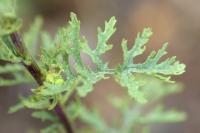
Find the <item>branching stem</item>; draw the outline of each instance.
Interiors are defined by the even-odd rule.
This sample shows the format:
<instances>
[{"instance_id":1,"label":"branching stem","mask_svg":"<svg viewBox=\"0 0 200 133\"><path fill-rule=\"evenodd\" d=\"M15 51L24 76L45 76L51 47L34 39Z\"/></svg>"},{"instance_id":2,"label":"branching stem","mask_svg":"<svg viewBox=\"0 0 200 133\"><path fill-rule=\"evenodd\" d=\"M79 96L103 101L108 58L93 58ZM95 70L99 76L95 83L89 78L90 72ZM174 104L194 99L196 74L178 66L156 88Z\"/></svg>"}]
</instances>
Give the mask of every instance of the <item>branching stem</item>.
<instances>
[{"instance_id":1,"label":"branching stem","mask_svg":"<svg viewBox=\"0 0 200 133\"><path fill-rule=\"evenodd\" d=\"M23 62L22 63L24 66L30 73L36 81L39 84L37 85L41 85L43 84L45 75L44 75L39 67L32 57L26 49L26 48L23 41L22 40L19 33L15 32L11 34L10 33L10 37L17 52L21 57L25 59L25 58L29 57L30 58L30 62L29 63ZM69 120L63 110L61 105L59 103L54 109L61 122L65 128L67 133L74 133L71 125Z\"/></svg>"}]
</instances>

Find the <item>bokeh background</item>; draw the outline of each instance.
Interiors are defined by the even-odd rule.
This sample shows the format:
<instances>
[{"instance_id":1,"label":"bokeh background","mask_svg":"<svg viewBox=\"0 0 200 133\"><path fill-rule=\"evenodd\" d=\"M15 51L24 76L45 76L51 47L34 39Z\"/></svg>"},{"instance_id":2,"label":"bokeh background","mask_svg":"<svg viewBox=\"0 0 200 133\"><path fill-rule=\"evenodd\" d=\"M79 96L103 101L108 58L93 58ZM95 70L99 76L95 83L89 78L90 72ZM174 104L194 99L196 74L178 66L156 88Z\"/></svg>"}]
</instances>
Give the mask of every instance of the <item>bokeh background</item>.
<instances>
[{"instance_id":1,"label":"bokeh background","mask_svg":"<svg viewBox=\"0 0 200 133\"><path fill-rule=\"evenodd\" d=\"M69 12L73 11L78 14L78 16L81 21L81 32L89 41L91 45L96 45L96 26L103 26L105 20L107 20L112 16L116 16L117 20L117 31L110 41L114 46L113 50L104 56L105 60L110 60L111 66L120 63L122 60L122 53L120 43L123 37L129 40L129 43L133 42L137 32L148 26L153 28L154 35L148 45L146 56L153 49L159 49L165 41L169 42L169 47L168 49L169 55L177 55L178 59L187 65L187 69L185 74L176 78L176 80L182 82L185 88L182 93L168 97L165 102L169 107L174 106L188 113L188 120L182 123L176 124L167 124L154 126L151 132L156 133L200 133L200 107L199 103L200 99L199 79L200 71L199 72L200 64L200 1L198 0L118 0L18 0L17 5L19 5L19 13L24 20L24 28L21 30L26 30L30 24L38 14L44 17L44 28L53 35L58 27L66 24L69 17ZM15 87L0 88L0 133L24 133L31 129L35 129L39 133L39 128L45 126L45 124L30 117L30 111L23 111L10 115L6 113L9 106L16 103L18 95L28 93L30 88L36 85L19 85ZM124 93L112 79L99 82L95 87L95 91L89 95L85 102L89 105L97 105L101 107L101 111L108 122L111 121L111 117L115 117L115 113L106 101L106 95L110 90L118 94ZM86 57L85 62L89 61Z\"/></svg>"}]
</instances>

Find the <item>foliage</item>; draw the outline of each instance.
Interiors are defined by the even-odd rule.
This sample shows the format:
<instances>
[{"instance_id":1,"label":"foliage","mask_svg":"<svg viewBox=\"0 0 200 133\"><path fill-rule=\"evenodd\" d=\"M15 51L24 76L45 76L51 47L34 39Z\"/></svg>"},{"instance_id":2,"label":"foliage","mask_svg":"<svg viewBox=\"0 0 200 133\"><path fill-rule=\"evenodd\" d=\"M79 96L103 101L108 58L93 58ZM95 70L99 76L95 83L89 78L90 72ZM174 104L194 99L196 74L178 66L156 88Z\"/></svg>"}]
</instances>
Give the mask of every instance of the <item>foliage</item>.
<instances>
[{"instance_id":1,"label":"foliage","mask_svg":"<svg viewBox=\"0 0 200 133\"><path fill-rule=\"evenodd\" d=\"M160 59L167 54L166 49L168 44L164 44L162 48L157 52L153 51L143 63L135 63L135 58L144 53L146 44L149 40L152 33L151 28L144 28L143 32L138 34L135 40L134 44L129 51L127 47L127 42L124 38L122 41L123 59L123 63L113 68L109 68L109 63L102 60L101 56L112 49L113 45L108 42L110 38L116 30L115 26L116 22L116 18L112 16L110 20L105 22L105 28L98 28L96 48L91 49L86 38L80 35L80 22L77 18L76 14L70 13L70 20L68 24L58 30L54 38L51 37L48 32L42 30L42 21L41 17L37 17L28 31L24 33L22 37L24 45L20 46L15 44L12 37L12 33L18 33L22 24L16 13L13 0L1 0L0 5L0 59L10 63L0 67L0 74L10 74L14 77L10 79L0 78L0 86L11 86L18 84L36 81L40 79L42 82L39 86L31 90L32 94L27 97L20 97L20 101L17 105L10 108L9 112L12 113L24 108L28 108L38 110L31 115L35 118L38 118L44 121L51 121L53 124L40 131L43 133L50 133L65 132L62 123L58 118L51 110L56 108L59 105L66 109L65 115L70 117L71 122L79 119L89 124L94 129L90 130L89 128L81 131L90 132L98 132L129 133L138 125L145 125L144 127L152 123L177 122L184 120L185 115L176 111L164 111L162 106L158 106L144 114L142 110L146 105L142 105L148 102L150 103L160 99L167 95L178 91L176 85L172 85L171 77L175 75L179 75L185 72L185 65L176 60L175 56L162 61ZM78 100L73 100L69 107L67 103L73 93L78 98L87 96L93 90L93 86L99 81L110 77L114 78L121 86L128 89L128 94L137 101L131 106L123 100L114 103L122 113L123 117L120 126L109 127L98 113L89 112L87 108ZM88 55L96 66L94 69L85 64L81 56L82 52ZM37 78L31 72L31 75L27 73L27 67L36 67L40 73L36 73ZM163 82L171 83L169 86L163 86ZM74 68L70 63L70 57L74 62ZM148 132L148 128L144 128L144 132ZM153 77L160 79L156 81ZM37 45L41 41L41 46ZM117 105L120 103L125 105ZM39 51L36 50L40 47Z\"/></svg>"},{"instance_id":2,"label":"foliage","mask_svg":"<svg viewBox=\"0 0 200 133\"><path fill-rule=\"evenodd\" d=\"M16 5L15 0L1 0L0 3L0 26L1 32L0 30L0 35L3 35L11 33L15 31L18 31L21 26L21 21L18 17L17 19L16 12Z\"/></svg>"},{"instance_id":3,"label":"foliage","mask_svg":"<svg viewBox=\"0 0 200 133\"><path fill-rule=\"evenodd\" d=\"M24 67L22 65L14 64L7 64L3 66L0 66L0 73L2 76L1 76L0 81L0 86L10 86L22 83L28 83L32 82L32 79L30 75L25 70L24 72ZM11 78L9 78L5 76L2 75L5 75L10 73L11 74L10 77Z\"/></svg>"},{"instance_id":4,"label":"foliage","mask_svg":"<svg viewBox=\"0 0 200 133\"><path fill-rule=\"evenodd\" d=\"M165 109L161 101L166 97L172 94L178 93L182 90L180 84L176 84L166 83L158 79L152 78L147 76L143 76L139 75L146 81L152 81L146 83L141 89L148 92L153 90L153 93L148 93L148 98L149 104L141 104L137 102L133 102L130 98L125 96L117 97L113 95L109 95L108 100L111 104L120 114L114 117L117 119L113 119L113 123L111 125L107 123L99 113L97 108L93 109L94 110L87 109L87 107L81 103L81 100L76 100L76 102L71 104L67 109L66 107L66 112L71 115L73 120L80 120L85 124L84 128L81 128L79 132L83 132L90 133L94 132L101 133L125 133L146 132L150 132L150 126L155 124L181 122L186 119L186 113L178 111L174 109Z\"/></svg>"}]
</instances>

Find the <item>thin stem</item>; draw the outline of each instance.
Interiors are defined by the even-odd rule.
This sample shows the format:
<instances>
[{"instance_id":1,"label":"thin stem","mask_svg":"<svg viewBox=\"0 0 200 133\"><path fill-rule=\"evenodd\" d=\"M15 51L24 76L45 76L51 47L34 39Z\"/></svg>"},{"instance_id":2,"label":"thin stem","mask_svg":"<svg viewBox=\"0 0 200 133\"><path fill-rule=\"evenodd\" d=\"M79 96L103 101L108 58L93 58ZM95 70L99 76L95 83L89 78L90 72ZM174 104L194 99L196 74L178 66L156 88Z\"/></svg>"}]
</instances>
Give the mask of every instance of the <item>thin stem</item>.
<instances>
[{"instance_id":1,"label":"thin stem","mask_svg":"<svg viewBox=\"0 0 200 133\"><path fill-rule=\"evenodd\" d=\"M12 33L11 32L10 36L14 46L15 46L16 50L18 53L22 58L26 58L29 57L30 59L30 63L26 64L28 63L22 62L22 63L25 67L30 73L39 85L42 85L44 81L44 77L45 77L41 70L37 64L28 52L25 47L21 37L20 38L20 34L16 32ZM61 122L65 128L67 132L68 133L74 133L71 125L60 104L58 104L54 109Z\"/></svg>"},{"instance_id":2,"label":"thin stem","mask_svg":"<svg viewBox=\"0 0 200 133\"><path fill-rule=\"evenodd\" d=\"M59 104L57 104L54 110L55 110L55 111L57 115L58 117L59 115L59 119L61 123L62 122L64 126L68 133L73 133L73 130L70 123L68 119L64 113L62 106Z\"/></svg>"}]
</instances>

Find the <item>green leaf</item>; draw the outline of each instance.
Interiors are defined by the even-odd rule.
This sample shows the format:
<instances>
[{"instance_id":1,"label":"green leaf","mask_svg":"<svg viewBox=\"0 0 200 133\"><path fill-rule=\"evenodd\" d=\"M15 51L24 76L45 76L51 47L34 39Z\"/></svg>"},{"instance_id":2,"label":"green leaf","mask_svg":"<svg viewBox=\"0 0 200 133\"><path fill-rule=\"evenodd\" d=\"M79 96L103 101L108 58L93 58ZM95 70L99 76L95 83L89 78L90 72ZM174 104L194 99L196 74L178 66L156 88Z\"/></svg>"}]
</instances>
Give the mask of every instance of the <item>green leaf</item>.
<instances>
[{"instance_id":1,"label":"green leaf","mask_svg":"<svg viewBox=\"0 0 200 133\"><path fill-rule=\"evenodd\" d=\"M82 79L83 85L77 88L77 89L79 96L84 97L90 92L93 90L93 85L91 81L83 79L83 81Z\"/></svg>"},{"instance_id":2,"label":"green leaf","mask_svg":"<svg viewBox=\"0 0 200 133\"><path fill-rule=\"evenodd\" d=\"M0 36L3 35L18 31L21 27L22 23L20 18L19 20L16 15L16 1L14 0L1 0L0 3L0 27L1 31L0 32Z\"/></svg>"},{"instance_id":3,"label":"green leaf","mask_svg":"<svg viewBox=\"0 0 200 133\"><path fill-rule=\"evenodd\" d=\"M16 51L14 47L13 48L12 43L9 37L10 36L5 35L1 37L0 40L0 60L8 61L14 63L19 63L22 59L18 56Z\"/></svg>"},{"instance_id":4,"label":"green leaf","mask_svg":"<svg viewBox=\"0 0 200 133\"><path fill-rule=\"evenodd\" d=\"M41 86L37 88L32 90L34 94L38 95L47 96L52 96L57 95L65 91L69 91L68 90L70 87L72 83L68 84L66 83L65 85L61 85L51 84L45 83L44 86Z\"/></svg>"},{"instance_id":5,"label":"green leaf","mask_svg":"<svg viewBox=\"0 0 200 133\"><path fill-rule=\"evenodd\" d=\"M0 74L11 73L17 72L20 71L24 71L24 67L22 65L16 64L7 64L4 66L0 66Z\"/></svg>"},{"instance_id":6,"label":"green leaf","mask_svg":"<svg viewBox=\"0 0 200 133\"><path fill-rule=\"evenodd\" d=\"M15 113L22 109L24 109L24 106L21 102L15 105L10 107L8 113Z\"/></svg>"},{"instance_id":7,"label":"green leaf","mask_svg":"<svg viewBox=\"0 0 200 133\"><path fill-rule=\"evenodd\" d=\"M38 39L40 35L43 22L42 18L40 17L36 17L34 22L31 25L28 31L24 33L23 38L27 48L31 54L35 57L36 57L38 44L36 43L38 43Z\"/></svg>"},{"instance_id":8,"label":"green leaf","mask_svg":"<svg viewBox=\"0 0 200 133\"><path fill-rule=\"evenodd\" d=\"M60 53L62 50L63 54L62 57L67 59L65 60L69 60L67 56L72 56L75 62L75 70L77 74L76 77L80 83L82 85L77 88L79 96L85 96L90 92L93 90L93 84L94 84L101 79L104 78L104 74L107 73L102 71L100 72L95 72L93 71L89 68L85 66L84 65L81 58L81 51L88 48L84 47L84 46L88 46L86 41L85 38L80 36L80 22L77 18L77 16L73 13L71 13L70 17L71 19L69 23L68 27L64 27L59 30L56 36L56 44L60 49ZM107 45L105 44L108 39L106 36L111 36L112 32L115 32L112 30L115 22L113 17L109 22L109 23L110 24L106 23L106 27L104 32L99 32L99 40L101 35L103 39L101 40L100 41L98 45L103 45L99 47L95 50L99 52L95 52L101 54L103 49L107 49ZM67 75L72 76L70 66L68 65L67 67L63 66L63 68L67 68L63 71L66 71ZM68 64L70 62L68 61L64 61L65 63L64 65ZM110 29L109 26L112 26ZM106 51L107 50L103 51L106 52Z\"/></svg>"},{"instance_id":9,"label":"green leaf","mask_svg":"<svg viewBox=\"0 0 200 133\"><path fill-rule=\"evenodd\" d=\"M133 58L135 58L137 56L142 54L145 50L145 46L144 46L149 40L149 39L151 36L153 34L151 29L149 28L144 28L143 32L142 33L138 33L137 36L137 37L133 46L130 51L129 49L128 51L127 45L127 41L125 40L122 41L122 47L124 55L124 62L123 67L125 67L131 64L132 64L133 60Z\"/></svg>"},{"instance_id":10,"label":"green leaf","mask_svg":"<svg viewBox=\"0 0 200 133\"><path fill-rule=\"evenodd\" d=\"M5 86L3 87L7 86L11 86L20 84L25 83L29 83L32 81L25 79L27 78L19 79L20 78L14 79L8 79L0 78L0 86ZM21 77L21 76L20 75L20 77Z\"/></svg>"},{"instance_id":11,"label":"green leaf","mask_svg":"<svg viewBox=\"0 0 200 133\"><path fill-rule=\"evenodd\" d=\"M79 69L79 81L83 84L77 88L78 94L83 97L87 95L87 94L93 90L93 84L94 84L101 79L105 77L104 76L103 74L99 74L94 72L91 70L84 68L83 69Z\"/></svg>"},{"instance_id":12,"label":"green leaf","mask_svg":"<svg viewBox=\"0 0 200 133\"><path fill-rule=\"evenodd\" d=\"M1 31L0 32L0 36L5 35L7 35L11 33L16 32L21 28L22 24L22 20L17 18L13 16L0 16L0 27Z\"/></svg>"},{"instance_id":13,"label":"green leaf","mask_svg":"<svg viewBox=\"0 0 200 133\"><path fill-rule=\"evenodd\" d=\"M42 48L48 51L50 51L54 50L55 47L54 42L52 38L48 32L43 31L41 34Z\"/></svg>"},{"instance_id":14,"label":"green leaf","mask_svg":"<svg viewBox=\"0 0 200 133\"><path fill-rule=\"evenodd\" d=\"M180 122L184 121L186 118L186 114L182 112L179 112L175 110L164 111L164 110L163 106L156 106L158 107L154 107L156 108L154 109L149 113L140 118L139 122L143 124L156 123L165 123Z\"/></svg>"},{"instance_id":15,"label":"green leaf","mask_svg":"<svg viewBox=\"0 0 200 133\"><path fill-rule=\"evenodd\" d=\"M63 92L63 91L67 91L69 87L73 82L74 81L66 81L65 83L61 75L56 73L51 72L53 73L48 73L46 76L46 78L43 84L44 85L42 85L37 88L32 90L34 94L44 96L44 97L49 96L54 96L59 94Z\"/></svg>"},{"instance_id":16,"label":"green leaf","mask_svg":"<svg viewBox=\"0 0 200 133\"><path fill-rule=\"evenodd\" d=\"M37 96L31 96L27 98L21 98L21 101L24 106L31 109L45 109L49 108L50 104L50 102L48 98L41 97Z\"/></svg>"},{"instance_id":17,"label":"green leaf","mask_svg":"<svg viewBox=\"0 0 200 133\"><path fill-rule=\"evenodd\" d=\"M168 82L173 82L170 79L172 75L179 75L185 72L185 65L180 63L173 57L167 59L163 61L159 62L161 58L162 57L167 54L166 50L167 46L167 43L163 45L163 47L157 52L153 51L148 57L144 63L135 64L134 62L134 58L139 55L143 54L145 50L145 45L149 40L149 39L152 34L152 32L150 28L145 28L141 34L140 33L138 34L133 47L129 50L128 51L127 45L127 41L123 40L121 45L122 45L124 61L122 65L119 68L119 72L116 74L117 80L121 85L128 88L128 90L129 94L133 97L139 102L143 103L147 102L144 97L144 92L140 91L140 87L142 86L136 79L134 75L138 74L146 74L151 75ZM132 75L133 77L129 76Z\"/></svg>"},{"instance_id":18,"label":"green leaf","mask_svg":"<svg viewBox=\"0 0 200 133\"><path fill-rule=\"evenodd\" d=\"M91 112L93 111L89 111L83 106L81 106L81 110L79 111L80 115L79 113L79 118L84 122L88 124L94 128L96 130L100 132L106 132L104 131L108 130L108 128L105 121L104 121L98 112L93 112L95 111Z\"/></svg>"},{"instance_id":19,"label":"green leaf","mask_svg":"<svg viewBox=\"0 0 200 133\"><path fill-rule=\"evenodd\" d=\"M107 42L109 39L113 34L116 30L115 26L116 22L116 21L115 17L113 17L107 22L105 22L105 28L103 32L101 28L98 28L98 39L97 46L95 50L95 54L96 53L99 55L104 53L112 48L112 45L108 45Z\"/></svg>"},{"instance_id":20,"label":"green leaf","mask_svg":"<svg viewBox=\"0 0 200 133\"><path fill-rule=\"evenodd\" d=\"M140 64L135 64L131 61L137 56L140 55L144 52L145 48L144 44L145 44L148 42L149 38L152 34L152 33L151 29L147 28L145 28L141 35L139 33L136 39L135 44L132 49L128 51L127 48L127 41L125 40L122 41L122 46L124 54L124 63L122 67L122 69L124 69L130 73L132 72L141 73L153 74L172 75L179 75L185 72L185 66L184 64L180 64L179 61L176 61L175 57L172 57L165 60L160 63L157 62L162 58L160 57L162 57L167 54L166 50L167 46L167 43L165 43L161 49L156 53L155 51L151 52L151 53L148 57L144 63Z\"/></svg>"},{"instance_id":21,"label":"green leaf","mask_svg":"<svg viewBox=\"0 0 200 133\"><path fill-rule=\"evenodd\" d=\"M16 14L16 0L1 0L0 3L0 16L4 15L8 15L15 16Z\"/></svg>"},{"instance_id":22,"label":"green leaf","mask_svg":"<svg viewBox=\"0 0 200 133\"><path fill-rule=\"evenodd\" d=\"M83 43L82 41L81 46L83 50L83 52L87 53L91 58L93 62L97 65L97 72L93 72L92 70L85 68L87 67L77 68L77 72L81 75L79 77L83 84L82 86L78 88L78 92L80 96L85 96L90 92L93 90L93 84L104 78L105 78L104 75L109 73L107 72L108 68L107 63L103 63L103 62L101 59L101 55L112 48L112 45L108 45L107 42L114 32L116 31L115 26L116 21L114 17L113 17L107 22L105 22L105 29L103 32L100 27L99 29L98 27L98 39L97 46L95 50L92 50L88 45L88 44L84 37L83 39Z\"/></svg>"},{"instance_id":23,"label":"green leaf","mask_svg":"<svg viewBox=\"0 0 200 133\"><path fill-rule=\"evenodd\" d=\"M124 74L119 74L121 75L118 75L116 79L123 87L127 87L128 88L128 92L131 97L135 98L135 100L139 102L144 104L145 102L146 104L147 100L145 97L144 93L141 89L141 86L143 86L143 82L140 82L142 81L135 78L134 79L134 75L128 74L130 75L126 74L128 75Z\"/></svg>"},{"instance_id":24,"label":"green leaf","mask_svg":"<svg viewBox=\"0 0 200 133\"><path fill-rule=\"evenodd\" d=\"M116 21L115 17L113 17L107 22L105 22L105 28L103 32L99 26L98 31L98 40L96 48L93 50L89 47L87 43L83 43L82 48L83 46L83 51L89 55L94 63L96 64L98 69L100 70L104 70L104 71L109 68L107 68L107 63L103 63L102 58L101 60L101 55L108 51L112 49L112 45L111 44L107 44L107 42L114 33L116 30L115 26L116 22Z\"/></svg>"},{"instance_id":25,"label":"green leaf","mask_svg":"<svg viewBox=\"0 0 200 133\"><path fill-rule=\"evenodd\" d=\"M118 110L118 111L123 112L129 108L130 104L131 102L132 104L132 100L130 100L130 97L124 96L119 96L121 97L117 96L109 95L108 100L110 104Z\"/></svg>"},{"instance_id":26,"label":"green leaf","mask_svg":"<svg viewBox=\"0 0 200 133\"><path fill-rule=\"evenodd\" d=\"M42 133L65 133L65 131L61 125L57 123L56 123L54 124L53 124L45 128L40 131Z\"/></svg>"},{"instance_id":27,"label":"green leaf","mask_svg":"<svg viewBox=\"0 0 200 133\"><path fill-rule=\"evenodd\" d=\"M154 102L158 100L162 100L160 99L167 97L169 95L178 93L182 91L182 85L179 83L166 83L166 82L159 79L154 78L147 76L142 76L137 78L142 78L145 83L144 82L144 86L142 86L141 90L142 90L146 98L150 102Z\"/></svg>"},{"instance_id":28,"label":"green leaf","mask_svg":"<svg viewBox=\"0 0 200 133\"><path fill-rule=\"evenodd\" d=\"M185 72L185 66L184 64L180 64L179 61L176 61L176 57L175 56L167 59L158 64L158 62L162 56L163 57L166 53L167 43L163 45L163 46L157 53L154 51L151 53L143 64L139 64L133 65L135 64L130 65L130 66L129 70L132 71L139 73L156 74L167 75L179 75Z\"/></svg>"},{"instance_id":29,"label":"green leaf","mask_svg":"<svg viewBox=\"0 0 200 133\"><path fill-rule=\"evenodd\" d=\"M11 86L23 83L29 83L33 81L29 74L27 73L22 65L16 64L8 64L4 66L0 66L0 74L10 74L11 77L7 78L0 77L0 86Z\"/></svg>"},{"instance_id":30,"label":"green leaf","mask_svg":"<svg viewBox=\"0 0 200 133\"><path fill-rule=\"evenodd\" d=\"M69 22L69 26L67 28L63 29L65 31L61 32L63 31L60 32L64 35L62 36L67 38L65 39L66 38L62 38L61 42L63 42L67 49L66 50L67 53L73 56L74 59L76 63L76 67L80 68L83 67L83 66L80 55L81 49L81 44L83 40L81 39L80 34L80 22L77 18L76 14L72 13L70 15L71 20Z\"/></svg>"},{"instance_id":31,"label":"green leaf","mask_svg":"<svg viewBox=\"0 0 200 133\"><path fill-rule=\"evenodd\" d=\"M37 111L32 113L32 117L39 119L41 119L43 121L48 121L57 122L58 120L58 118L52 114L48 112L44 111Z\"/></svg>"}]
</instances>

